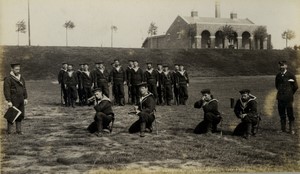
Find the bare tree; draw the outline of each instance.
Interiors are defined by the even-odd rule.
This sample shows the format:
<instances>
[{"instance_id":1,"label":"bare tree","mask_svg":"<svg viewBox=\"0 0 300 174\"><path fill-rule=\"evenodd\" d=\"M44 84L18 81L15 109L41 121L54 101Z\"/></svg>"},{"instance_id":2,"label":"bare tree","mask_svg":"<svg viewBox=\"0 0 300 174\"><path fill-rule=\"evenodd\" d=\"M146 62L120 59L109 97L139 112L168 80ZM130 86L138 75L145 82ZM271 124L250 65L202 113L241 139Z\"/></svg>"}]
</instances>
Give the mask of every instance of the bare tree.
<instances>
[{"instance_id":1,"label":"bare tree","mask_svg":"<svg viewBox=\"0 0 300 174\"><path fill-rule=\"evenodd\" d=\"M26 25L23 19L22 21L18 21L16 24L16 29L17 27L16 31L18 34L18 40L17 44L19 47L19 33L21 32L22 33L26 33Z\"/></svg>"},{"instance_id":2,"label":"bare tree","mask_svg":"<svg viewBox=\"0 0 300 174\"><path fill-rule=\"evenodd\" d=\"M254 32L254 37L256 44L257 47L257 42L261 43L260 44L260 48L258 49L263 49L263 43L266 37L267 39L268 35L267 30L265 26L259 26L254 30L253 34Z\"/></svg>"},{"instance_id":3,"label":"bare tree","mask_svg":"<svg viewBox=\"0 0 300 174\"><path fill-rule=\"evenodd\" d=\"M289 30L284 31L282 34L282 38L286 40L286 48L288 45L288 40L294 39L296 36L295 32L291 30L287 29Z\"/></svg>"},{"instance_id":4,"label":"bare tree","mask_svg":"<svg viewBox=\"0 0 300 174\"><path fill-rule=\"evenodd\" d=\"M68 21L66 21L63 26L64 26L65 29L66 27L66 46L68 46L68 29L73 29L75 27L74 23L70 20Z\"/></svg>"},{"instance_id":5,"label":"bare tree","mask_svg":"<svg viewBox=\"0 0 300 174\"><path fill-rule=\"evenodd\" d=\"M149 39L151 39L151 43L150 48L152 48L152 36L156 35L157 33L157 28L158 28L154 22L151 22L151 23L148 30L148 36L149 34L151 38Z\"/></svg>"},{"instance_id":6,"label":"bare tree","mask_svg":"<svg viewBox=\"0 0 300 174\"><path fill-rule=\"evenodd\" d=\"M111 47L113 47L113 32L116 32L118 30L117 26L112 25L111 28Z\"/></svg>"}]
</instances>

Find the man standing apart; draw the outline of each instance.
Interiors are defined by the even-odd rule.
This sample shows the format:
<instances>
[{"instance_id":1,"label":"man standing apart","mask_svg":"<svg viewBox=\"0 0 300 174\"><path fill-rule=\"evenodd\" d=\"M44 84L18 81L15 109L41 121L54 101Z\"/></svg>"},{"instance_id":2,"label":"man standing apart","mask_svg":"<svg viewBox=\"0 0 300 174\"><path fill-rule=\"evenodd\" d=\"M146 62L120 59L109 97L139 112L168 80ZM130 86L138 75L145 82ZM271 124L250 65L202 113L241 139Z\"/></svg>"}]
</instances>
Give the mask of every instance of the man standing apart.
<instances>
[{"instance_id":1,"label":"man standing apart","mask_svg":"<svg viewBox=\"0 0 300 174\"><path fill-rule=\"evenodd\" d=\"M119 60L115 59L117 60L114 60L114 67L111 72L110 75L110 81L112 81L113 85L112 87L116 103L121 106L123 106L125 105L124 92L124 86L126 83L126 73L124 69L120 66Z\"/></svg>"},{"instance_id":2,"label":"man standing apart","mask_svg":"<svg viewBox=\"0 0 300 174\"><path fill-rule=\"evenodd\" d=\"M11 64L11 71L9 76L4 78L4 95L7 102L9 108L10 107L14 106L17 108L22 112L20 116L16 119L16 130L17 134L23 134L21 127L21 122L24 118L25 114L25 105L28 103L27 98L27 92L24 78L21 76L20 71L20 64L16 63L18 64ZM11 131L13 124L14 123L7 122L7 133L11 135Z\"/></svg>"},{"instance_id":3,"label":"man standing apart","mask_svg":"<svg viewBox=\"0 0 300 174\"><path fill-rule=\"evenodd\" d=\"M58 82L61 86L61 94L64 101L63 101L66 106L67 104L67 92L65 88L65 85L63 79L65 73L67 73L67 69L68 65L67 63L62 63L62 67L60 71L59 70L58 78Z\"/></svg>"},{"instance_id":4,"label":"man standing apart","mask_svg":"<svg viewBox=\"0 0 300 174\"><path fill-rule=\"evenodd\" d=\"M278 106L279 115L281 120L281 130L282 132L286 132L286 115L288 116L289 124L289 133L294 134L295 134L294 129L293 131L294 123L295 119L293 111L293 102L294 98L293 96L297 90L298 86L295 75L288 71L287 68L288 66L286 61L281 61L279 62L279 66L280 72L276 75L275 84L277 90L278 90L277 94Z\"/></svg>"}]
</instances>

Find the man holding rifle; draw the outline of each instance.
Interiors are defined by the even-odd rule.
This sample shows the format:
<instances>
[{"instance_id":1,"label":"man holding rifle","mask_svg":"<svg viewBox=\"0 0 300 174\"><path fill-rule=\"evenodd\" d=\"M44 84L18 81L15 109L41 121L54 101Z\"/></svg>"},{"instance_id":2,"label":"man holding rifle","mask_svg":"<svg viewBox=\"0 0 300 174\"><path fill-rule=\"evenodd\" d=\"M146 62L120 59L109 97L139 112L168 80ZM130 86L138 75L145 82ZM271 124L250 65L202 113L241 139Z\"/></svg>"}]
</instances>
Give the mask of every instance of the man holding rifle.
<instances>
[{"instance_id":1,"label":"man holding rifle","mask_svg":"<svg viewBox=\"0 0 300 174\"><path fill-rule=\"evenodd\" d=\"M155 102L156 104L154 97L152 93L148 92L148 88L147 83L143 83L145 82L138 84L139 89L141 96L140 100L137 106L134 107L134 111L133 113L137 115L140 118L135 122L133 123L129 129L129 133L133 133L140 132L140 137L144 137L145 136L145 132L152 132L152 124L155 119L154 110L155 112Z\"/></svg>"}]
</instances>

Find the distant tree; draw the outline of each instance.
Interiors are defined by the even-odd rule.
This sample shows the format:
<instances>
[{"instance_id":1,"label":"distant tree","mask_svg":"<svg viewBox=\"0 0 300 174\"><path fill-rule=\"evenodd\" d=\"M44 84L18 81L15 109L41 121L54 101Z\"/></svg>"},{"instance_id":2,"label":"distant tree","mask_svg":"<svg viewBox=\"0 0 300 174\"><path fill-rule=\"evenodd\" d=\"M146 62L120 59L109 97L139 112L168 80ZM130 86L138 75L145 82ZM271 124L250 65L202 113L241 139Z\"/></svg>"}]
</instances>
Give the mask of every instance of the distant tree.
<instances>
[{"instance_id":1,"label":"distant tree","mask_svg":"<svg viewBox=\"0 0 300 174\"><path fill-rule=\"evenodd\" d=\"M111 47L113 47L113 32L114 32L118 30L117 26L112 25L111 28Z\"/></svg>"},{"instance_id":2,"label":"distant tree","mask_svg":"<svg viewBox=\"0 0 300 174\"><path fill-rule=\"evenodd\" d=\"M282 34L282 38L286 40L286 47L288 47L288 40L294 39L296 36L295 32L291 30L287 29L289 30L284 31Z\"/></svg>"},{"instance_id":3,"label":"distant tree","mask_svg":"<svg viewBox=\"0 0 300 174\"><path fill-rule=\"evenodd\" d=\"M222 40L225 40L225 38L228 39L228 40L230 44L231 45L235 44L233 43L235 38L235 31L231 25L227 25L226 23L226 25L221 27L220 29L221 31L220 33Z\"/></svg>"},{"instance_id":4,"label":"distant tree","mask_svg":"<svg viewBox=\"0 0 300 174\"><path fill-rule=\"evenodd\" d=\"M23 19L22 21L18 21L16 24L16 29L17 27L16 31L18 34L18 39L17 44L19 47L19 33L21 32L22 33L26 33L26 25Z\"/></svg>"},{"instance_id":5,"label":"distant tree","mask_svg":"<svg viewBox=\"0 0 300 174\"><path fill-rule=\"evenodd\" d=\"M254 38L256 42L256 46L257 46L257 42L261 43L260 44L260 48L258 49L263 49L263 43L266 37L267 39L268 35L267 30L265 26L259 26L254 30L253 35L254 33Z\"/></svg>"},{"instance_id":6,"label":"distant tree","mask_svg":"<svg viewBox=\"0 0 300 174\"><path fill-rule=\"evenodd\" d=\"M151 22L151 23L148 30L148 35L150 35L151 39L151 43L150 48L152 48L152 36L156 35L157 33L157 28L158 28L154 22Z\"/></svg>"},{"instance_id":7,"label":"distant tree","mask_svg":"<svg viewBox=\"0 0 300 174\"><path fill-rule=\"evenodd\" d=\"M68 21L66 21L63 26L64 26L65 29L66 27L66 46L68 46L68 29L73 29L75 27L74 23L70 20Z\"/></svg>"}]
</instances>

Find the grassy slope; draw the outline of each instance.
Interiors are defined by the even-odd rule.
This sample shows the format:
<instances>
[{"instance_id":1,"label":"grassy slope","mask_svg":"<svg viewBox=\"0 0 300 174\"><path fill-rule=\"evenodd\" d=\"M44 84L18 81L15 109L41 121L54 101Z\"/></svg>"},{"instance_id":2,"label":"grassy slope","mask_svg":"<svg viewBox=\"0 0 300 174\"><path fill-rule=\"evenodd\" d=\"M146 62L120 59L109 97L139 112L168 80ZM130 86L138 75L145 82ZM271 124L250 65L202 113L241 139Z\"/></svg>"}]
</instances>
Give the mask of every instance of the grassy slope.
<instances>
[{"instance_id":1,"label":"grassy slope","mask_svg":"<svg viewBox=\"0 0 300 174\"><path fill-rule=\"evenodd\" d=\"M118 107L113 108L116 114L116 120L113 134L106 137L97 137L86 132L85 128L93 119L94 109L86 107L66 108L60 106L59 87L49 81L28 81L30 103L27 108L27 118L24 122L25 136L5 136L3 128L1 141L3 145L4 154L1 162L5 173L34 173L55 172L80 173L101 168L117 170L118 173L124 173L123 169L136 169L134 173L154 171L161 174L161 169L166 170L166 173L198 173L202 171L210 172L215 171L231 171L235 172L252 171L300 171L299 164L299 135L292 136L287 134L280 134L276 132L279 127L279 119L277 114L273 82L274 76L267 77L255 77L193 78L191 83L189 105L185 106L157 107L157 119L159 123L159 135L151 134L144 138L140 138L137 134L130 135L126 132L128 128L137 118L127 115L132 106ZM238 137L232 137L230 134L239 121L232 113L232 109L229 108L229 98L239 96L237 90L246 87L252 89L254 95L258 96L259 110L264 114L258 136L248 141ZM196 135L192 133L193 128L203 119L202 110L193 109L192 105L199 97L199 90L203 88L211 88L215 96L220 102L220 109L225 118L223 124L224 136L215 135L211 137L203 135ZM297 119L299 116L299 106L300 97L298 92L295 103L295 112ZM107 171L107 173L114 173L117 171ZM177 171L167 169L180 169ZM299 128L299 120L297 128Z\"/></svg>"},{"instance_id":2,"label":"grassy slope","mask_svg":"<svg viewBox=\"0 0 300 174\"><path fill-rule=\"evenodd\" d=\"M194 76L220 76L243 75L270 75L277 72L277 62L280 60L286 60L292 63L290 68L293 72L298 67L300 59L298 54L294 51L266 50L223 50L219 49L211 50L187 50L179 49L181 50L141 49L119 48L63 47L26 47L4 46L2 50L3 54L0 54L0 59L3 60L3 73L7 74L9 70L7 67L12 62L21 62L23 66L23 74L28 79L55 79L61 63L66 61L75 64L76 66L80 63L85 62L92 64L96 61L104 61L110 70L110 63L116 58L120 59L124 67L129 59L139 59L142 68L144 68L146 62L151 61L154 63L166 63L172 66L175 63L181 63L185 64L188 71Z\"/></svg>"}]
</instances>

